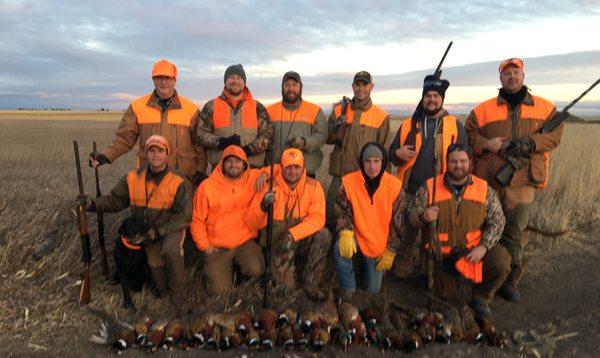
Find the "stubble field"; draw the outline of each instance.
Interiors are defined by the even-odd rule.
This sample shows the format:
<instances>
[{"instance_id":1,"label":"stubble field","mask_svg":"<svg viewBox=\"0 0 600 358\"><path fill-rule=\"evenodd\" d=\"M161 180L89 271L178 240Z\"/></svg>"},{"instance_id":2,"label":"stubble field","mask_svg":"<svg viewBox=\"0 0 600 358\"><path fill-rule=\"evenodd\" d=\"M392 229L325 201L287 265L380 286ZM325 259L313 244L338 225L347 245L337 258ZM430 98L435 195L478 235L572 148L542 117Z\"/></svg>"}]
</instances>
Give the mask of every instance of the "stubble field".
<instances>
[{"instance_id":1,"label":"stubble field","mask_svg":"<svg viewBox=\"0 0 600 358\"><path fill-rule=\"evenodd\" d=\"M79 140L86 193L94 193L93 171L87 167L87 156L95 139L100 149L110 142L121 116L121 112L0 112L0 144L0 267L0 355L5 356L13 355L74 356L108 353L106 348L94 346L86 340L98 327L98 318L76 305L79 275L81 269L79 236L68 204L78 194L71 140ZM600 292L598 237L600 213L600 168L596 156L600 146L600 126L591 124L567 124L561 145L551 156L550 181L547 189L537 194L531 224L548 231L571 230L566 234L554 239L533 235L527 251L531 261L522 286L524 301L518 306L496 298L492 305L498 319L498 326L511 334L515 332L536 333L528 344L517 345L507 350L486 350L486 354L499 355L535 354L534 350L543 355L593 355L598 353L597 343L600 338L600 310L597 303ZM92 268L92 306L123 316L120 288L102 280L94 217L89 215L94 256ZM121 176L133 166L135 156L131 153L112 165L100 167L102 192L107 193ZM134 295L134 300L150 312L158 312L169 303L154 299L147 291ZM199 306L206 299L202 285L195 280L199 275L197 268L191 267L192 303ZM112 250L112 239L122 216L107 214L105 220L109 255ZM450 351L456 353L483 354L476 346ZM329 180L325 160L318 174L325 186ZM49 252L39 260L33 257L45 244ZM443 348L435 347L422 351L434 354L444 352ZM394 120L392 134L399 127L399 120ZM389 279L385 285L394 285Z\"/></svg>"}]
</instances>

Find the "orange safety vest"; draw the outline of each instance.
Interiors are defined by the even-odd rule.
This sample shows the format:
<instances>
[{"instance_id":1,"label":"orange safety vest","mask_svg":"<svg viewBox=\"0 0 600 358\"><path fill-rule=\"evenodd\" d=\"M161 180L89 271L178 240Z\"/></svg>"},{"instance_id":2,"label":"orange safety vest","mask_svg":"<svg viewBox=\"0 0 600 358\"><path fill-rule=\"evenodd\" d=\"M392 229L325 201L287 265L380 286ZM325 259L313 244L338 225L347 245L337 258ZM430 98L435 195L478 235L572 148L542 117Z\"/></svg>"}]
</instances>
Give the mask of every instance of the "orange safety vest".
<instances>
[{"instance_id":1,"label":"orange safety vest","mask_svg":"<svg viewBox=\"0 0 600 358\"><path fill-rule=\"evenodd\" d=\"M218 97L213 99L214 108L213 113L213 122L215 130L222 128L229 128L231 119L231 106L224 100ZM244 100L241 107L242 115L242 128L249 128L253 129L255 134L258 127L258 121L256 107L256 100L252 99L253 100Z\"/></svg>"},{"instance_id":2,"label":"orange safety vest","mask_svg":"<svg viewBox=\"0 0 600 358\"><path fill-rule=\"evenodd\" d=\"M170 210L172 206L179 187L182 183L184 179L170 171L162 178L158 185L153 181L146 181L147 170L136 170L128 173L126 178L128 187L130 202L130 206L144 208L159 210Z\"/></svg>"},{"instance_id":3,"label":"orange safety vest","mask_svg":"<svg viewBox=\"0 0 600 358\"><path fill-rule=\"evenodd\" d=\"M381 178L379 187L374 194L372 200L365 187L365 180L361 171L357 170L342 177L342 182L345 189L348 200L352 207L354 227L354 233L360 249L363 255L367 257L374 258L381 256L387 248L388 244L390 224L392 220L393 209L394 203L401 191L401 181L389 173L385 172Z\"/></svg>"},{"instance_id":4,"label":"orange safety vest","mask_svg":"<svg viewBox=\"0 0 600 358\"><path fill-rule=\"evenodd\" d=\"M442 155L440 159L441 164L442 174L446 172L446 159L447 149L450 145L458 140L458 130L456 121L456 117L449 115L442 117ZM401 124L399 138L400 147L404 146L411 129L411 125L412 121L410 117L407 117ZM417 157L414 157L409 161L398 167L396 172L396 176L403 181L407 170L413 167ZM421 123L419 120L416 124L418 129L415 138L414 150L419 153L422 145L421 128Z\"/></svg>"},{"instance_id":5,"label":"orange safety vest","mask_svg":"<svg viewBox=\"0 0 600 358\"><path fill-rule=\"evenodd\" d=\"M482 234L480 228L484 221L471 223L471 228L459 227L465 223L464 217L462 221L460 208L450 215L455 218L449 222L444 222L440 221L438 227L438 239L441 245L441 251L443 255L447 255L451 254L453 248L465 248L469 250L480 244ZM461 203L468 201L476 204L485 206L488 189L488 183L484 180L472 175L471 176L473 183L466 187L461 199ZM466 278L476 283L481 283L483 279L483 261L474 264L466 261L464 257L456 261L455 268ZM436 194L435 203L438 207L440 203L450 201L454 202L453 196L451 192L444 184L444 174L437 176L436 185ZM426 182L428 193L428 203L432 206L433 178L429 178ZM451 237L450 232L457 228L461 232L463 232L462 237Z\"/></svg>"},{"instance_id":6,"label":"orange safety vest","mask_svg":"<svg viewBox=\"0 0 600 358\"><path fill-rule=\"evenodd\" d=\"M541 97L531 95L533 98L533 106L527 105L519 105L519 120L530 121L536 121L539 123L526 123L527 127L530 127L532 132L541 127L555 109L555 105ZM482 128L487 125L494 122L508 120L508 106L505 102L499 103L498 98L492 98L475 107L473 111L475 114L479 127ZM540 183L535 186L541 189L546 188L549 169L549 163L550 153L545 151L544 156L546 171L546 180L542 183Z\"/></svg>"},{"instance_id":7,"label":"orange safety vest","mask_svg":"<svg viewBox=\"0 0 600 358\"><path fill-rule=\"evenodd\" d=\"M368 110L361 112L359 124L362 125L373 128L379 128L383 123L388 114L378 106L372 104ZM354 119L354 111L349 103L347 107L346 118L346 124L351 124ZM342 104L337 104L334 108L334 112L336 118L341 116Z\"/></svg>"},{"instance_id":8,"label":"orange safety vest","mask_svg":"<svg viewBox=\"0 0 600 358\"><path fill-rule=\"evenodd\" d=\"M318 113L321 108L314 104L304 101L302 101L299 107L294 110L288 110L283 107L283 103L281 101L266 107L272 122L302 122L312 126L316 119Z\"/></svg>"},{"instance_id":9,"label":"orange safety vest","mask_svg":"<svg viewBox=\"0 0 600 358\"><path fill-rule=\"evenodd\" d=\"M151 93L132 101L131 106L137 118L138 124L161 124L161 110L155 107L151 107L146 104L152 95ZM178 109L169 109L167 112L167 124L181 125L189 127L191 125L191 121L198 110L198 106L192 102L181 96L178 96L182 107Z\"/></svg>"}]
</instances>

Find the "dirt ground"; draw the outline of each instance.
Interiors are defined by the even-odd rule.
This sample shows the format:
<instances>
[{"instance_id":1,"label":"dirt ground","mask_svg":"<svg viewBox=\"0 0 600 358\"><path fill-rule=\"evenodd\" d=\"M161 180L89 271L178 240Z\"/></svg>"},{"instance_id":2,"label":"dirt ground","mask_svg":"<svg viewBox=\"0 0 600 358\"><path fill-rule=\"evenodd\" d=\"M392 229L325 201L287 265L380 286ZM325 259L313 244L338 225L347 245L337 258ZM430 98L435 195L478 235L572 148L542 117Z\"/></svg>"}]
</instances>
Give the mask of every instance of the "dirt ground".
<instances>
[{"instance_id":1,"label":"dirt ground","mask_svg":"<svg viewBox=\"0 0 600 358\"><path fill-rule=\"evenodd\" d=\"M73 286L80 269L78 239L73 227L64 230L63 240L51 254L45 267L31 257L39 242L23 234L23 229L15 227L22 216L37 226L33 231L39 235L47 231L51 221L48 213L41 213L30 218L25 214L18 214L21 207L11 187L13 180L28 188L38 188L50 180L49 187L26 199L47 203L58 197L51 189L66 191L66 196L75 196L75 182L70 155L72 138L80 131L75 128L63 133L69 126L63 122L41 122L25 121L18 125L35 126L38 131L34 137L39 141L47 140L43 134L61 134L46 150L69 162L63 165L71 172L52 178L26 178L25 171L10 160L0 161L0 192L4 198L0 200L0 214L5 217L0 222L0 251L14 250L10 240L24 240L18 252L8 258L3 254L0 264L2 270L0 304L4 316L0 333L0 357L52 356L57 357L110 356L108 348L94 345L86 340L98 329L100 320L84 309L74 306L77 287ZM532 235L526 254L529 260L522 284L523 301L519 304L509 303L496 297L491 305L497 326L511 337L508 347L504 349L457 344L446 345L434 344L412 354L416 356L539 356L543 357L600 356L600 306L597 301L600 296L600 253L599 249L600 226L592 222L573 227L573 231L559 238L550 238ZM93 246L95 253L93 299L92 306L104 308L122 317L126 313L119 308L121 301L120 288L104 282L100 279L97 248ZM383 293L388 300L424 305L426 301L411 284L385 277ZM99 121L91 124L76 122L80 128L90 128L82 135L87 139L98 137L100 147L108 142L117 122ZM319 354L325 356L352 356L381 354L374 349L363 347L352 347L348 353L332 347ZM154 301L146 291L134 295L134 301L147 303L152 311L166 303ZM218 353L202 351L174 352L156 352L159 357L173 356L213 355ZM112 216L105 219L109 235L113 234L120 217ZM21 151L17 159L29 158L30 154L25 149L36 144L10 147L14 151ZM106 193L121 174L106 175L103 189ZM191 267L191 275L195 290L202 286L196 281L202 279L197 267ZM260 355L241 349L222 353L228 356ZM36 316L47 324L28 325L27 315ZM131 357L148 355L138 350L128 350L122 355ZM113 169L122 171L134 158L129 157ZM191 297L195 305L203 305L201 292ZM27 274L35 268L43 266L44 274ZM0 126L7 129L8 121L0 120ZM88 179L85 185L91 193L92 182ZM274 351L269 356L281 356L284 352ZM19 329L15 332L10 331L11 323ZM54 210L55 206L43 203ZM26 282L22 277L32 277ZM68 181L68 186L60 181Z\"/></svg>"}]
</instances>

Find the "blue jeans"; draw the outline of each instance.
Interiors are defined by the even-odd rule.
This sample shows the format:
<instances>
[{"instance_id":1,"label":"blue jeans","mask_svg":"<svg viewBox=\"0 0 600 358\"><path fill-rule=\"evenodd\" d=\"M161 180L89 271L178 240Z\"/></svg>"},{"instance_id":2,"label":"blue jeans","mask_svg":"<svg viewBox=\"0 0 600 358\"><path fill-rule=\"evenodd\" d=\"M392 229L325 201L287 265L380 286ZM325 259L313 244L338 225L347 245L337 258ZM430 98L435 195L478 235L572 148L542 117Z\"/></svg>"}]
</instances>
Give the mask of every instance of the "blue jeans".
<instances>
[{"instance_id":1,"label":"blue jeans","mask_svg":"<svg viewBox=\"0 0 600 358\"><path fill-rule=\"evenodd\" d=\"M377 259L365 257L358 248L356 256L361 267L361 285L363 289L371 293L376 293L380 291L384 271L378 272L376 269ZM338 279L338 282L340 289L347 290L356 290L356 284L352 259L348 259L340 256L339 251L339 239L335 242L333 250L334 264Z\"/></svg>"}]
</instances>

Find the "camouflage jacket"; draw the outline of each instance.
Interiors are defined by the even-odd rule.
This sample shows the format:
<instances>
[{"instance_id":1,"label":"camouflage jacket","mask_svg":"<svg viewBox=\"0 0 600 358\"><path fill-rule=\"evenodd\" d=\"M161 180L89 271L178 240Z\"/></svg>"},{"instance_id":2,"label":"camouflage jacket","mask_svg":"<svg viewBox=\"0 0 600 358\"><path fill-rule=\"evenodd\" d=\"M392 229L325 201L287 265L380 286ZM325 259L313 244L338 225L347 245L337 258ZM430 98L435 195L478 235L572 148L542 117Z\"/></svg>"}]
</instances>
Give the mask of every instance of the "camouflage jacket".
<instances>
[{"instance_id":1,"label":"camouflage jacket","mask_svg":"<svg viewBox=\"0 0 600 358\"><path fill-rule=\"evenodd\" d=\"M503 212L501 203L495 190L490 186L488 186L485 205L487 207L484 222L481 228L482 236L480 243L484 245L489 251L499 240L503 231L506 221ZM428 192L425 184L418 189L415 198L411 205L407 209L409 222L413 227L423 228L426 224L423 219L423 214L428 202ZM464 194L464 188L460 195ZM444 184L448 187L445 179ZM458 200L455 195L455 200Z\"/></svg>"},{"instance_id":2,"label":"camouflage jacket","mask_svg":"<svg viewBox=\"0 0 600 358\"><path fill-rule=\"evenodd\" d=\"M220 134L215 133L215 129L213 117L214 109L214 100L211 100L206 103L200 112L200 118L197 130L197 137L198 143L208 149L209 159L211 165L215 167L220 160L221 153L218 149L219 140L224 137L236 134L241 136L241 146L247 145L250 150L251 154L248 159L252 167L262 167L264 164L264 154L269 148L272 142L273 134L273 129L270 117L264 105L257 101L256 106L258 125L254 138L250 141L242 132L241 124L242 106L244 101L253 98L248 89L247 94L233 107L226 95L222 94L218 97L228 103L231 108L232 116L237 119L239 116L240 128L235 130L229 128Z\"/></svg>"}]
</instances>

